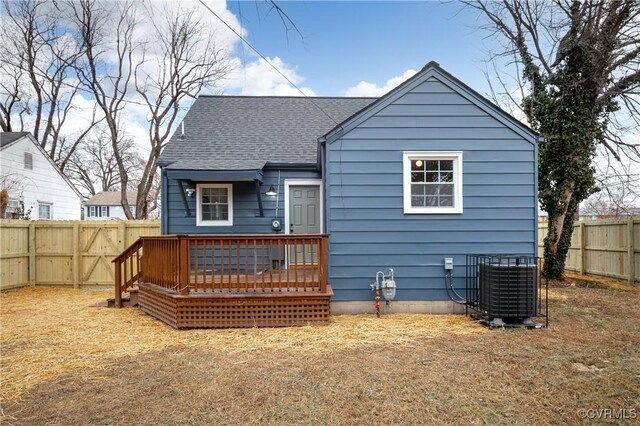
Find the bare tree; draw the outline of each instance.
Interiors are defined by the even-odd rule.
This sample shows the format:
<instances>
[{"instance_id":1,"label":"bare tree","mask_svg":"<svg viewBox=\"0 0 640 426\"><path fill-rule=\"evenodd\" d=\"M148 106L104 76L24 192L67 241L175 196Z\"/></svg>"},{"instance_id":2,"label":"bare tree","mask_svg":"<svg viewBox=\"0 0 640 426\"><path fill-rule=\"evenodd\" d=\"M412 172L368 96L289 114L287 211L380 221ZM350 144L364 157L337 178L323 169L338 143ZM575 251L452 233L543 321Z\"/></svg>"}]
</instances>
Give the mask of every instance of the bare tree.
<instances>
[{"instance_id":1,"label":"bare tree","mask_svg":"<svg viewBox=\"0 0 640 426\"><path fill-rule=\"evenodd\" d=\"M89 197L103 191L109 191L120 190L121 184L120 175L109 132L103 126L93 131L91 135L86 138L86 142L79 147L70 157L65 173L84 194ZM139 168L139 159L134 141L132 139L123 137L118 143L120 154L127 169L132 170Z\"/></svg>"},{"instance_id":2,"label":"bare tree","mask_svg":"<svg viewBox=\"0 0 640 426\"><path fill-rule=\"evenodd\" d=\"M6 48L0 47L0 129L5 132L20 131L24 130L24 117L29 111L27 102L28 96L24 89L24 80L22 67L13 67L10 62L4 60ZM20 64L22 60L19 56L16 60ZM16 124L15 120L19 121Z\"/></svg>"},{"instance_id":3,"label":"bare tree","mask_svg":"<svg viewBox=\"0 0 640 426\"><path fill-rule=\"evenodd\" d=\"M629 175L617 175L611 174L606 176L601 176L598 185L602 190L591 196L580 208L580 216L616 217L631 216L638 213L637 203L640 199L640 195L638 191L637 177Z\"/></svg>"},{"instance_id":4,"label":"bare tree","mask_svg":"<svg viewBox=\"0 0 640 426\"><path fill-rule=\"evenodd\" d=\"M3 74L1 111L0 118L4 131L25 130L25 119L29 121L28 128L53 160L64 168L67 160L64 153L71 153L96 123L95 117L89 124L74 137L66 136L66 149L61 146L63 129L73 107L73 102L80 89L74 66L79 54L74 39L65 34L63 26L64 14L55 4L42 0L27 0L17 2L3 1L2 12L8 17L3 24L2 33L3 44L0 48L0 65ZM19 119L19 125L14 125L12 117ZM70 150L69 143L73 144Z\"/></svg>"},{"instance_id":5,"label":"bare tree","mask_svg":"<svg viewBox=\"0 0 640 426\"><path fill-rule=\"evenodd\" d=\"M546 141L540 145L539 195L542 206L549 214L549 233L545 241L545 275L555 277L562 273L570 241L575 214L580 203L597 189L594 162L595 154L599 147L618 160L626 158L636 161L640 160L639 142L623 139L621 131L640 125L638 90L640 86L640 3L634 0L569 0L539 1L502 0L497 2L473 1L464 3L480 11L495 39L503 42L503 49L492 58L511 60L518 66L529 89L523 96L522 108L531 125L545 136Z\"/></svg>"},{"instance_id":6,"label":"bare tree","mask_svg":"<svg viewBox=\"0 0 640 426\"><path fill-rule=\"evenodd\" d=\"M71 22L75 25L81 55L77 61L75 68L81 82L92 94L104 116L120 177L121 193L121 203L127 219L133 219L127 196L128 177L127 166L120 146L122 130L120 124L120 115L125 105L134 67L133 57L135 48L133 35L137 24L137 20L134 5L130 2L99 2L95 0L82 0L78 2L69 2L68 5L72 12Z\"/></svg>"},{"instance_id":7,"label":"bare tree","mask_svg":"<svg viewBox=\"0 0 640 426\"><path fill-rule=\"evenodd\" d=\"M137 91L143 99L149 111L149 137L150 149L137 190L136 210L138 218L146 218L145 214L148 210L145 206L155 182L157 161L161 151L171 135L181 111L180 107L185 100L195 98L203 89L212 87L229 72L230 68L225 58L226 54L215 45L213 35L201 21L197 8L187 9L180 7L172 11L166 7L160 8L152 5L147 9L154 31L153 42L149 44L143 53L143 59L135 68L135 84Z\"/></svg>"}]
</instances>

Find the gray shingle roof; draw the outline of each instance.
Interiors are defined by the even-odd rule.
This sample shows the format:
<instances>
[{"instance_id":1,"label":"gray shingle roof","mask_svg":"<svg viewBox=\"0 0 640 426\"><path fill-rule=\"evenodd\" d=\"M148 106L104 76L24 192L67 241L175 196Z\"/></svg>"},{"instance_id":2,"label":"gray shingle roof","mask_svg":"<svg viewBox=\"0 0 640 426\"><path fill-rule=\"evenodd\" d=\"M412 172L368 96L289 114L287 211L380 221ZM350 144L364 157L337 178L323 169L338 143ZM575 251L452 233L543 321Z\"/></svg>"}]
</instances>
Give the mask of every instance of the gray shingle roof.
<instances>
[{"instance_id":1,"label":"gray shingle roof","mask_svg":"<svg viewBox=\"0 0 640 426\"><path fill-rule=\"evenodd\" d=\"M179 126L161 154L159 164L174 169L217 170L249 170L262 169L265 163L317 163L317 139L325 134L339 123L370 104L377 98L316 97L312 98L296 97L204 96L200 96L189 110L184 120L184 139Z\"/></svg>"},{"instance_id":2,"label":"gray shingle roof","mask_svg":"<svg viewBox=\"0 0 640 426\"><path fill-rule=\"evenodd\" d=\"M29 133L27 132L4 132L0 133L0 148L3 148L13 142L27 135Z\"/></svg>"}]
</instances>

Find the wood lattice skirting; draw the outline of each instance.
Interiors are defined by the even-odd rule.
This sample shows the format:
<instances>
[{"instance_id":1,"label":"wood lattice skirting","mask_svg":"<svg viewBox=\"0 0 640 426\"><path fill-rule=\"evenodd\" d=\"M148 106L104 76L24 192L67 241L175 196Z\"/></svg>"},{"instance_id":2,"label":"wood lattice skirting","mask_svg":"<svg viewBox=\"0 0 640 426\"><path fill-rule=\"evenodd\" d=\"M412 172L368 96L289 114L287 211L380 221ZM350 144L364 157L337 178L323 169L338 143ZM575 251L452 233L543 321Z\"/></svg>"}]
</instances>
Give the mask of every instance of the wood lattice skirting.
<instances>
[{"instance_id":1,"label":"wood lattice skirting","mask_svg":"<svg viewBox=\"0 0 640 426\"><path fill-rule=\"evenodd\" d=\"M186 295L149 283L139 283L139 306L146 313L176 328L276 327L328 324L330 320L330 299L333 293L331 287L327 286L327 292L309 291L258 293L236 293L232 292L216 293L193 293Z\"/></svg>"}]
</instances>

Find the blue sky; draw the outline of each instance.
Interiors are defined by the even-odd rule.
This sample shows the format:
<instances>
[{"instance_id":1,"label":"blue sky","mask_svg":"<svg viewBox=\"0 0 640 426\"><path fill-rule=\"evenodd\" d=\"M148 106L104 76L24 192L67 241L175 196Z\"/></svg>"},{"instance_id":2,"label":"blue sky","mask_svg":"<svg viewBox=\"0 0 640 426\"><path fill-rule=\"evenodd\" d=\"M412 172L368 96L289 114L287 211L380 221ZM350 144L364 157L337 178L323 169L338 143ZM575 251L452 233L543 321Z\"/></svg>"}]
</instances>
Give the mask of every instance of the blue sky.
<instances>
[{"instance_id":1,"label":"blue sky","mask_svg":"<svg viewBox=\"0 0 640 426\"><path fill-rule=\"evenodd\" d=\"M270 58L278 57L288 66L294 68L303 81L298 84L309 88L318 96L340 96L362 80L382 87L389 79L402 75L408 69L418 70L430 60L434 60L456 76L482 93L487 93L488 87L483 72L485 60L493 41L485 38L486 33L478 29L477 13L464 8L458 2L368 2L362 1L336 2L314 1L282 1L278 3L299 28L303 38L293 31L287 32L275 11L270 12L267 3L251 1L228 1L227 6L247 32L247 39L264 55ZM240 49L236 53L248 63L256 59L255 54L245 47L244 52Z\"/></svg>"}]
</instances>

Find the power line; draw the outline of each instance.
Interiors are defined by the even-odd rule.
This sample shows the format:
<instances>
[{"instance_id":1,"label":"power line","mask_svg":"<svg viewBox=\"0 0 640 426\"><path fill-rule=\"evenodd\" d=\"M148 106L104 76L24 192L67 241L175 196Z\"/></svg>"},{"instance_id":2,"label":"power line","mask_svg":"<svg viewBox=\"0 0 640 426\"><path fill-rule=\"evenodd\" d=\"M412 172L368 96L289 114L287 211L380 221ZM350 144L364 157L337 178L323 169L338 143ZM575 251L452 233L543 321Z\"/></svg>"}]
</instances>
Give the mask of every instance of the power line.
<instances>
[{"instance_id":1,"label":"power line","mask_svg":"<svg viewBox=\"0 0 640 426\"><path fill-rule=\"evenodd\" d=\"M283 73L273 64L246 39L234 29L225 21L214 11L210 7L205 4L203 0L198 1L217 18L221 22L258 55L272 68L288 82L292 86L300 92L302 96L306 98L335 124L338 125L339 123L330 115L316 103Z\"/></svg>"}]
</instances>

